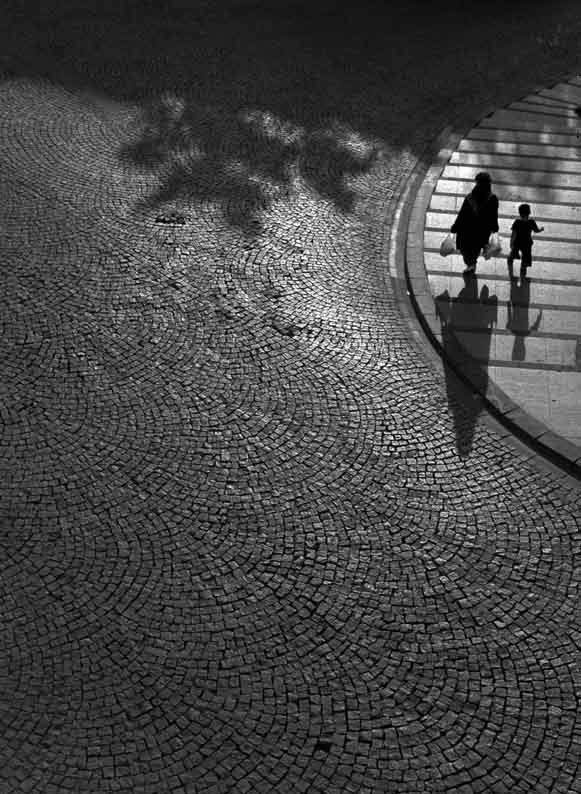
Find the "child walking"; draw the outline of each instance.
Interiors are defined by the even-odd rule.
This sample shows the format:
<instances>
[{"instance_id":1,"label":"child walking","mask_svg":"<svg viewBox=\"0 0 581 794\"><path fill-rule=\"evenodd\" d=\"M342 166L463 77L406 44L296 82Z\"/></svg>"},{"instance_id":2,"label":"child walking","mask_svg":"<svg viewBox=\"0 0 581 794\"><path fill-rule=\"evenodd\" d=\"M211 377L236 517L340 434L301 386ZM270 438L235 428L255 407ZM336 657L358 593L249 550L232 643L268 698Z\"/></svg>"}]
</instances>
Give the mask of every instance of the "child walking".
<instances>
[{"instance_id":1,"label":"child walking","mask_svg":"<svg viewBox=\"0 0 581 794\"><path fill-rule=\"evenodd\" d=\"M533 243L532 232L539 233L544 231L544 227L538 227L534 219L530 217L531 213L531 208L529 204L525 203L518 206L519 217L513 222L511 234L510 251L507 262L511 278L513 273L513 263L515 258L521 258L521 266L520 273L522 279L526 276L526 269L532 265L532 249Z\"/></svg>"}]
</instances>

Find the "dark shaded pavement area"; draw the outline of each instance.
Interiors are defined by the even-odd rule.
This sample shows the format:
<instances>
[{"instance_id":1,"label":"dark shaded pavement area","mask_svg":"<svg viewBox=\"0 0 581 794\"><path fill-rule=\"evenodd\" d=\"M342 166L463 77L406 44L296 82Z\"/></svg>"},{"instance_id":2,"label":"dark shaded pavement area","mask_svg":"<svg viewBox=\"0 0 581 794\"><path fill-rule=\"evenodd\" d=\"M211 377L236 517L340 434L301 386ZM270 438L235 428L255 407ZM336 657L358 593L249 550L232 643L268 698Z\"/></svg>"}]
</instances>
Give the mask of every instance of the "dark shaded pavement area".
<instances>
[{"instance_id":1,"label":"dark shaded pavement area","mask_svg":"<svg viewBox=\"0 0 581 794\"><path fill-rule=\"evenodd\" d=\"M445 124L472 107L476 113L488 104L501 105L539 80L556 79L575 61L579 31L578 14L571 3L501 3L473 4L452 0L435 4L366 2L345 10L330 2L249 3L233 0L221 3L173 2L162 8L152 3L105 3L97 12L80 4L52 3L46 8L35 3L8 3L3 12L2 68L8 76L45 77L74 91L89 91L110 99L144 102L149 119L142 138L122 153L137 164L152 168L166 163L163 183L151 200L160 202L186 195L219 199L225 207L235 202L249 208L266 197L252 177L266 175L278 185L288 183L288 161L299 155L302 173L319 193L347 211L352 200L342 178L368 169L370 156L357 157L340 145L341 124L366 138L421 154ZM274 147L272 137L266 142L253 120L239 118L240 111L250 109L268 113L284 126L301 132ZM228 173L233 158L243 163L243 173ZM199 156L184 163L183 152L195 148ZM178 122L172 124L176 100L180 107ZM246 211L227 212L232 220Z\"/></svg>"},{"instance_id":2,"label":"dark shaded pavement area","mask_svg":"<svg viewBox=\"0 0 581 794\"><path fill-rule=\"evenodd\" d=\"M78 4L3 4L0 22L0 210L2 286L0 500L0 790L43 794L292 792L562 794L580 791L579 544L581 496L578 485L498 434L433 367L401 311L401 298L390 277L387 247L397 200L418 159L430 157L432 139L444 126L504 102L577 67L577 4L437 5L364 3L342 14L331 4L237 4L104 4L98 12Z\"/></svg>"}]
</instances>

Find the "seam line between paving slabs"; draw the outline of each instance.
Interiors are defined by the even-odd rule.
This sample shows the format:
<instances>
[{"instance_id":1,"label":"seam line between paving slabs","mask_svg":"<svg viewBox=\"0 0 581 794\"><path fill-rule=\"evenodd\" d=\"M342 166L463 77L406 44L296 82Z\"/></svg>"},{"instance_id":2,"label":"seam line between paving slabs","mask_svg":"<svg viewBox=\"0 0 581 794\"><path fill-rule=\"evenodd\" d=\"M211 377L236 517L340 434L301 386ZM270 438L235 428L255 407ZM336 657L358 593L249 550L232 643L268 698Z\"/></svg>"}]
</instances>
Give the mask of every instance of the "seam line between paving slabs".
<instances>
[{"instance_id":1,"label":"seam line between paving slabs","mask_svg":"<svg viewBox=\"0 0 581 794\"><path fill-rule=\"evenodd\" d=\"M486 109L479 119L471 120L472 127L463 133L453 132L447 127L436 140L438 151L431 164L424 169L416 165L416 171L409 180L397 210L398 215L393 226L399 226L405 219L405 228L398 229L393 252L390 247L390 260L396 267L403 264L403 271L410 300L421 325L438 354L463 382L480 396L493 417L503 426L537 453L536 457L554 463L577 480L581 480L581 449L552 431L544 424L528 414L512 400L492 381L488 379L488 392L484 394L476 389L470 376L470 370L482 372L482 368L467 354L461 354L452 359L444 353L440 326L423 259L423 245L425 216L435 187L458 144L483 120L500 109ZM395 250L403 245L403 263Z\"/></svg>"}]
</instances>

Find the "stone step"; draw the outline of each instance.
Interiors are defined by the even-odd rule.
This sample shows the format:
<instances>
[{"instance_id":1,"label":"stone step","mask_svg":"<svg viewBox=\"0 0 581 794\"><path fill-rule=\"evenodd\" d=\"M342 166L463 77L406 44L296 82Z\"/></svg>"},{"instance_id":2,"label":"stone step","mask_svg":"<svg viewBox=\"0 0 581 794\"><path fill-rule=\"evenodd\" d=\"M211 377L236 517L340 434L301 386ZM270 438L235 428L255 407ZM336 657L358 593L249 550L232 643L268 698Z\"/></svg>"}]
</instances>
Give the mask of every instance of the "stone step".
<instances>
[{"instance_id":1,"label":"stone step","mask_svg":"<svg viewBox=\"0 0 581 794\"><path fill-rule=\"evenodd\" d=\"M538 259L534 259L533 264L529 269L528 274L534 284L539 285L543 283L559 283L581 285L581 262L557 262ZM463 271L465 266L461 257L457 255L442 257L437 251L425 249L424 254L424 260L426 269L429 273L459 276ZM509 273L506 258L502 257L485 260L481 257L478 261L478 275L484 278L490 278L500 280L509 280ZM520 275L520 261L516 260L513 267L514 276Z\"/></svg>"},{"instance_id":2,"label":"stone step","mask_svg":"<svg viewBox=\"0 0 581 794\"><path fill-rule=\"evenodd\" d=\"M467 332L455 329L454 334L456 338L475 360L497 366L509 365L514 362L521 366L526 364L535 368L577 372L580 368L577 352L577 340L559 340L541 337L521 332L498 333L481 331Z\"/></svg>"},{"instance_id":3,"label":"stone step","mask_svg":"<svg viewBox=\"0 0 581 794\"><path fill-rule=\"evenodd\" d=\"M549 89L542 89L539 93L541 96L545 96L566 101L576 105L581 104L581 87L575 83L571 82L566 83L561 83Z\"/></svg>"},{"instance_id":4,"label":"stone step","mask_svg":"<svg viewBox=\"0 0 581 794\"><path fill-rule=\"evenodd\" d=\"M505 334L524 333L530 330L530 336L552 340L555 345L565 344L568 351L572 342L577 355L580 336L574 330L568 330L563 318L559 312L541 307L533 306L523 307L517 304L513 306L509 323L508 301L498 301L498 305L494 307L494 301L484 309L476 302L459 305L456 301L452 309L443 302L445 294L444 289L436 294L441 298L437 303L443 316L448 317L453 327L466 332L478 330L486 323L494 323L496 332ZM449 291L449 295L454 298L455 294Z\"/></svg>"},{"instance_id":5,"label":"stone step","mask_svg":"<svg viewBox=\"0 0 581 794\"><path fill-rule=\"evenodd\" d=\"M533 257L532 270L528 275L544 282L552 282L572 284L581 284L581 261L573 258L559 258L543 256L535 244L533 248ZM459 253L442 257L439 252L440 243L444 239L445 233L427 230L425 234L424 245L424 257L427 268L429 262L430 269L461 271L465 268L462 257ZM482 272L491 273L508 273L508 264L507 259L509 248L509 238L501 236L502 250L500 255L487 260L481 255L479 259L479 268ZM513 268L516 275L520 270L520 259L514 259ZM435 264L436 257L440 263ZM449 261L448 267L444 264Z\"/></svg>"},{"instance_id":6,"label":"stone step","mask_svg":"<svg viewBox=\"0 0 581 794\"><path fill-rule=\"evenodd\" d=\"M515 168L503 168L501 162L490 170L496 192L496 186L502 183L509 185L515 184L541 188L547 187L573 189L578 191L578 198L581 203L581 179L578 174L563 173L552 170L543 170L539 167L535 170L528 169L524 170ZM478 171L483 169L476 166L451 163L444 168L441 179L464 180L472 183Z\"/></svg>"},{"instance_id":7,"label":"stone step","mask_svg":"<svg viewBox=\"0 0 581 794\"><path fill-rule=\"evenodd\" d=\"M480 121L478 128L485 128L490 127L500 130L513 130L536 131L540 128L544 131L549 130L565 134L569 132L574 136L579 128L579 123L575 114L570 118L562 118L549 114L516 111L503 108L493 113Z\"/></svg>"},{"instance_id":8,"label":"stone step","mask_svg":"<svg viewBox=\"0 0 581 794\"><path fill-rule=\"evenodd\" d=\"M561 134L551 130L545 131L539 131L539 129L525 130L500 129L481 127L475 127L467 134L466 138L472 140L480 140L493 141L502 143L509 142L523 144L545 144L553 146L562 146L580 148L581 145L574 132L566 134Z\"/></svg>"},{"instance_id":9,"label":"stone step","mask_svg":"<svg viewBox=\"0 0 581 794\"><path fill-rule=\"evenodd\" d=\"M539 105L549 107L561 108L568 110L574 110L579 103L569 101L560 97L557 97L551 94L550 90L545 90L535 94L528 95L519 100L522 102L531 105Z\"/></svg>"},{"instance_id":10,"label":"stone step","mask_svg":"<svg viewBox=\"0 0 581 794\"><path fill-rule=\"evenodd\" d=\"M580 280L581 280L581 243L549 240L542 239L544 233L534 235L533 258L541 258L554 261L555 267L559 267L558 260L565 260L578 263ZM438 251L444 236L441 231L431 231L425 228L424 235L424 247L430 249ZM502 244L505 257L510 247L510 228L503 229L500 223L501 229L500 237Z\"/></svg>"},{"instance_id":11,"label":"stone step","mask_svg":"<svg viewBox=\"0 0 581 794\"><path fill-rule=\"evenodd\" d=\"M525 101L521 100L510 104L506 109L522 112L529 114L542 114L557 118L561 118L576 119L577 117L573 105L562 107Z\"/></svg>"},{"instance_id":12,"label":"stone step","mask_svg":"<svg viewBox=\"0 0 581 794\"><path fill-rule=\"evenodd\" d=\"M432 292L436 297L446 289L453 298L461 294L467 297L471 294L472 289L480 291L485 285L491 295L496 295L497 299L506 303L511 297L518 294L519 301L528 300L532 309L555 310L557 319L560 311L566 311L577 317L577 325L575 329L565 331L564 327L556 325L559 333L578 333L581 337L581 311L580 307L581 291L581 284L574 285L560 284L538 284L532 279L525 289L516 280L512 282L505 278L499 279L487 274L478 266L475 283L471 280L465 281L460 267L455 275L444 275L428 272L428 277Z\"/></svg>"},{"instance_id":13,"label":"stone step","mask_svg":"<svg viewBox=\"0 0 581 794\"><path fill-rule=\"evenodd\" d=\"M549 338L568 342L572 340L577 344L579 339L578 330L580 325L574 325L575 318L567 317L565 312L560 312L542 307L530 306L526 312L517 306L512 314L514 330L523 331L534 326L541 312L539 327L532 335L544 338ZM507 326L509 319L509 314L506 301L499 300L497 308L490 309L495 319L497 332L512 333ZM479 327L469 320L475 316L475 307L469 304L464 307L456 309L457 315L454 319L458 327L466 329ZM452 298L456 295L449 291ZM436 293L442 296L443 291Z\"/></svg>"},{"instance_id":14,"label":"stone step","mask_svg":"<svg viewBox=\"0 0 581 794\"><path fill-rule=\"evenodd\" d=\"M536 221L548 222L553 220L568 223L581 223L581 206L569 204L554 204L550 202L543 202L536 197L530 200ZM458 212L465 197L469 191L465 183L461 183L463 191L455 193L436 193L432 194L429 208L435 211ZM515 194L514 198L506 200L499 195L499 215L509 217L516 217L518 213L518 204L528 199Z\"/></svg>"},{"instance_id":15,"label":"stone step","mask_svg":"<svg viewBox=\"0 0 581 794\"><path fill-rule=\"evenodd\" d=\"M568 205L573 209L578 208L581 203L581 190L570 189L557 186L545 186L541 187L523 182L513 184L493 183L494 190L500 201L525 202L533 204L542 203L564 205ZM441 193L455 195L464 197L470 191L472 182L452 179L440 179L436 186L435 193ZM534 207L533 212L536 216L540 215L538 209Z\"/></svg>"},{"instance_id":16,"label":"stone step","mask_svg":"<svg viewBox=\"0 0 581 794\"><path fill-rule=\"evenodd\" d=\"M535 264L532 270L535 274L530 278L527 287L529 291L527 299L544 311L552 313L553 319L547 329L558 335L572 335L581 336L581 317L578 306L573 305L560 307L549 300L555 296L543 293L543 288L549 286L556 286L555 282L543 281L536 277ZM520 279L515 279L511 284L506 267L498 271L488 268L489 263L478 263L477 267L476 278L478 290L486 285L492 294L499 296L499 300L508 301L512 291L523 288ZM463 274L463 266L461 262L459 267L450 270L446 270L437 266L431 267L426 271L431 285L434 280L434 287L441 291L445 289L453 296L457 295L466 285L466 278ZM576 282L575 287L579 289L581 282ZM567 283L563 282L564 287L568 287Z\"/></svg>"},{"instance_id":17,"label":"stone step","mask_svg":"<svg viewBox=\"0 0 581 794\"><path fill-rule=\"evenodd\" d=\"M543 242L550 240L564 242L574 242L581 239L581 223L570 223L562 222L552 219L545 227L546 231L542 235ZM440 211L440 212L429 211L426 215L426 229L431 230L443 230L448 231L452 225L456 217L456 213ZM515 205L512 215L505 215L499 214L499 218L500 234L508 236L512 222L517 215L517 209ZM539 234L535 239L540 240L541 236Z\"/></svg>"},{"instance_id":18,"label":"stone step","mask_svg":"<svg viewBox=\"0 0 581 794\"><path fill-rule=\"evenodd\" d=\"M551 159L558 158L570 161L578 162L581 155L581 150L575 146L558 146L547 143L540 143L504 142L496 140L480 140L468 137L463 139L458 146L459 152L471 152L488 154L496 156L501 155L509 155L538 157Z\"/></svg>"},{"instance_id":19,"label":"stone step","mask_svg":"<svg viewBox=\"0 0 581 794\"><path fill-rule=\"evenodd\" d=\"M511 154L504 154L494 151L490 151L481 153L464 151L455 151L449 161L451 165L457 165L465 167L472 167L474 171L490 169L494 169L492 176L497 177L497 168L504 170L511 169L538 172L550 172L556 175L563 173L575 174L575 178L579 183L581 172L581 159L559 159L547 157L536 157Z\"/></svg>"}]
</instances>

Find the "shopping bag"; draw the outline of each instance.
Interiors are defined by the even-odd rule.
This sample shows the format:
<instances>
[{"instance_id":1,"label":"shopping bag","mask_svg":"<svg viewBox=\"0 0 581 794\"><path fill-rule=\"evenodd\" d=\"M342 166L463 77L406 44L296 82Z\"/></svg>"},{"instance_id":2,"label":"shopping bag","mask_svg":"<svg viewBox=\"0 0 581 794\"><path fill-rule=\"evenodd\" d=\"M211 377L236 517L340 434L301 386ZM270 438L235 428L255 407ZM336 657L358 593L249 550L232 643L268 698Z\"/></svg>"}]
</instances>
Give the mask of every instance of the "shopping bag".
<instances>
[{"instance_id":1,"label":"shopping bag","mask_svg":"<svg viewBox=\"0 0 581 794\"><path fill-rule=\"evenodd\" d=\"M455 244L454 238L450 232L442 242L440 248L440 255L445 257L458 252L457 251Z\"/></svg>"},{"instance_id":2,"label":"shopping bag","mask_svg":"<svg viewBox=\"0 0 581 794\"><path fill-rule=\"evenodd\" d=\"M483 257L487 260L493 257L499 257L502 253L502 247L500 239L498 233L492 233L487 244L485 246L483 250Z\"/></svg>"}]
</instances>

